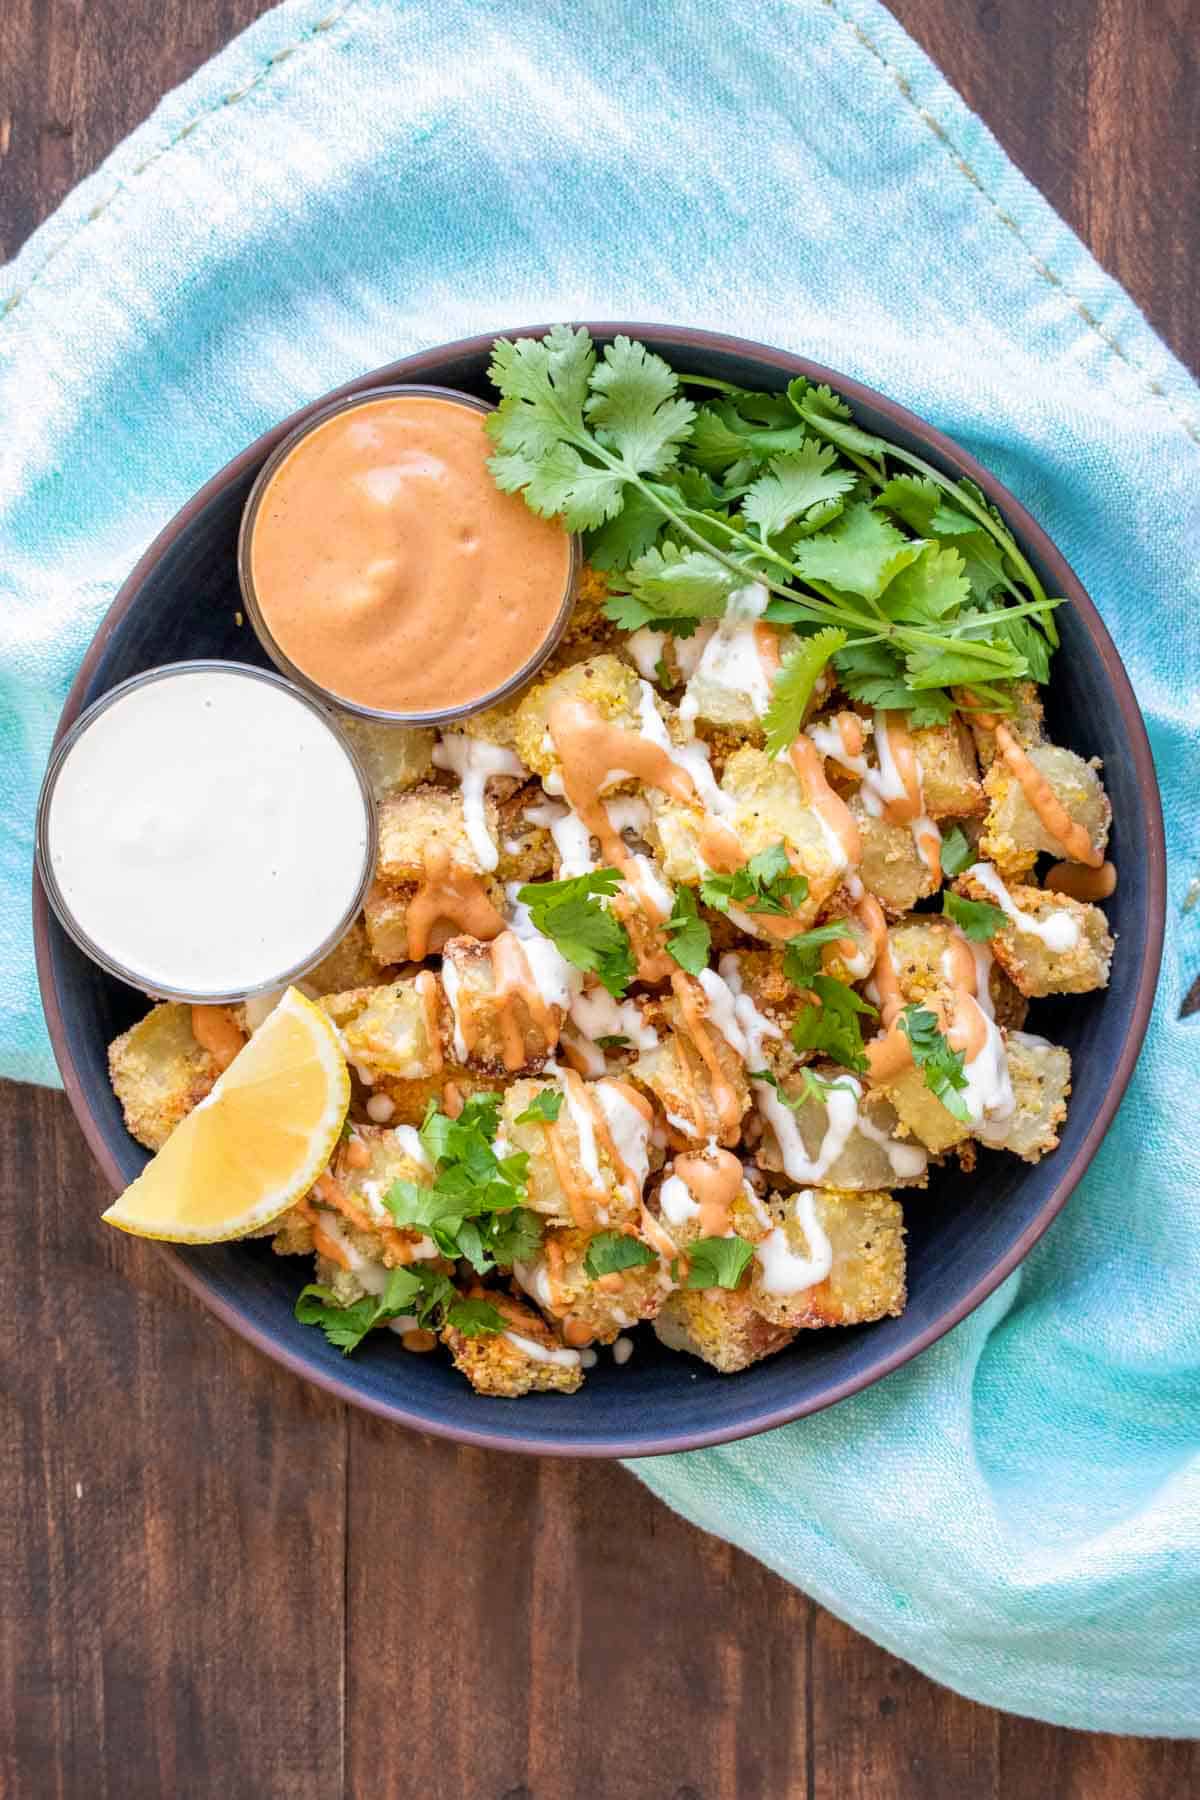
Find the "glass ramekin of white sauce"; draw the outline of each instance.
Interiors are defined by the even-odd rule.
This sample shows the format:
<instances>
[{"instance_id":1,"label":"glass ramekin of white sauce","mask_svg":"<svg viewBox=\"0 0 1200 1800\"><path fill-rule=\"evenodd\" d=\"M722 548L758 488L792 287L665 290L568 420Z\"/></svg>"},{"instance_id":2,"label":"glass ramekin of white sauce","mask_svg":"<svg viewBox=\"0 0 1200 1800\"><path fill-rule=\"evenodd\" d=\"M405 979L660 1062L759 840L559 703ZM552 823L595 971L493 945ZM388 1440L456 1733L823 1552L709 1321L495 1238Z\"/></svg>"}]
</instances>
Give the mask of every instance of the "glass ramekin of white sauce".
<instances>
[{"instance_id":1,"label":"glass ramekin of white sauce","mask_svg":"<svg viewBox=\"0 0 1200 1800\"><path fill-rule=\"evenodd\" d=\"M83 712L55 749L43 781L36 822L36 862L49 901L62 926L86 954L113 975L155 997L204 1003L228 1002L285 986L326 955L355 918L373 874L377 828L369 785L352 749L326 711L280 676L240 663L198 660L167 665L120 683Z\"/></svg>"}]
</instances>

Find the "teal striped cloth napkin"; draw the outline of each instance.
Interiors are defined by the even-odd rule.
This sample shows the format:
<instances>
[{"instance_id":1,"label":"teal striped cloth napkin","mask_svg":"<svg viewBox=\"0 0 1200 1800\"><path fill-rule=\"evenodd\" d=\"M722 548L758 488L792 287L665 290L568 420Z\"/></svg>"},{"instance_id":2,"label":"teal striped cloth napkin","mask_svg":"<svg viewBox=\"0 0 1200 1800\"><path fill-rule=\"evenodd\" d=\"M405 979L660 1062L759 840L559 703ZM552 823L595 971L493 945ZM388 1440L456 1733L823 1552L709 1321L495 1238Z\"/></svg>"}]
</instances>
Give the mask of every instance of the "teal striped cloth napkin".
<instances>
[{"instance_id":1,"label":"teal striped cloth napkin","mask_svg":"<svg viewBox=\"0 0 1200 1800\"><path fill-rule=\"evenodd\" d=\"M874 1389L822 1415L741 1445L634 1466L671 1506L744 1547L892 1650L969 1696L1070 1725L1173 1735L1200 1731L1200 1020L1177 1017L1189 975L1200 969L1200 911L1184 908L1200 859L1200 396L1186 373L891 17L871 0L673 0L293 0L267 15L162 105L35 235L0 280L0 1067L21 1080L56 1079L37 1000L27 920L33 801L57 714L85 645L111 596L149 539L200 483L272 421L337 383L416 348L478 331L559 317L636 318L708 325L796 349L876 385L958 437L1028 504L1076 567L1103 612L1140 691L1162 780L1171 848L1168 941L1156 1019L1127 1102L1080 1192L1020 1273L937 1348Z\"/></svg>"}]
</instances>

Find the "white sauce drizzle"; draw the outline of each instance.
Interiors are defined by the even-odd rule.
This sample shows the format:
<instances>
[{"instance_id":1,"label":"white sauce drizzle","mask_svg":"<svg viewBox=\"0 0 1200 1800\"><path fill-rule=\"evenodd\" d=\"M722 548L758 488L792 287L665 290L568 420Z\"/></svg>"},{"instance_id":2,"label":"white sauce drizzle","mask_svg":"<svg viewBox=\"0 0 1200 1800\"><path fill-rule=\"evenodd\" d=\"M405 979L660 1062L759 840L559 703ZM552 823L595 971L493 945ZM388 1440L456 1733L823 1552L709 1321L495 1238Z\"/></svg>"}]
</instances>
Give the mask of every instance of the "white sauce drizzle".
<instances>
[{"instance_id":1,"label":"white sauce drizzle","mask_svg":"<svg viewBox=\"0 0 1200 1800\"><path fill-rule=\"evenodd\" d=\"M826 1101L827 1124L816 1158L810 1158L806 1152L795 1113L780 1097L769 1083L759 1081L751 1083L759 1112L773 1129L787 1178L798 1183L820 1182L842 1153L858 1119L858 1096L850 1085L837 1085L829 1091Z\"/></svg>"},{"instance_id":2,"label":"white sauce drizzle","mask_svg":"<svg viewBox=\"0 0 1200 1800\"><path fill-rule=\"evenodd\" d=\"M679 1175L673 1173L664 1180L659 1192L659 1199L662 1216L670 1224L678 1228L683 1226L691 1219L699 1216L701 1209L688 1186Z\"/></svg>"},{"instance_id":3,"label":"white sauce drizzle","mask_svg":"<svg viewBox=\"0 0 1200 1800\"><path fill-rule=\"evenodd\" d=\"M435 766L454 773L461 783L465 831L475 857L484 872L493 872L499 862L499 850L488 829L485 802L486 783L491 777L499 775L527 777L528 771L514 753L502 747L464 733L445 733L431 754Z\"/></svg>"},{"instance_id":4,"label":"white sauce drizzle","mask_svg":"<svg viewBox=\"0 0 1200 1800\"><path fill-rule=\"evenodd\" d=\"M745 1057L750 1070L761 1069L765 1063L763 1041L765 1037L781 1038L783 1034L781 1028L757 1008L751 996L745 993L740 974L740 966L736 952L726 952L719 960L718 966L720 977L733 997L735 1018L745 1041Z\"/></svg>"},{"instance_id":5,"label":"white sauce drizzle","mask_svg":"<svg viewBox=\"0 0 1200 1800\"><path fill-rule=\"evenodd\" d=\"M349 1270L355 1277L365 1292L378 1295L383 1293L387 1285L389 1270L380 1262L376 1262L362 1254L350 1240L339 1218L327 1209L320 1209L320 1227L322 1234L334 1243L344 1255Z\"/></svg>"},{"instance_id":6,"label":"white sauce drizzle","mask_svg":"<svg viewBox=\"0 0 1200 1800\"><path fill-rule=\"evenodd\" d=\"M1067 910L1056 909L1046 919L1039 919L1020 909L997 871L990 863L980 862L971 866L966 872L967 877L973 879L988 892L1019 932L1040 939L1052 952L1066 952L1076 947L1079 941L1079 928L1075 917Z\"/></svg>"},{"instance_id":7,"label":"white sauce drizzle","mask_svg":"<svg viewBox=\"0 0 1200 1800\"><path fill-rule=\"evenodd\" d=\"M402 1124L393 1128L393 1135L404 1152L421 1168L431 1172L433 1166L418 1133L417 1128L408 1124Z\"/></svg>"},{"instance_id":8,"label":"white sauce drizzle","mask_svg":"<svg viewBox=\"0 0 1200 1800\"><path fill-rule=\"evenodd\" d=\"M634 1347L633 1340L623 1335L619 1335L612 1345L612 1356L615 1364L622 1366L629 1361L633 1353Z\"/></svg>"},{"instance_id":9,"label":"white sauce drizzle","mask_svg":"<svg viewBox=\"0 0 1200 1800\"><path fill-rule=\"evenodd\" d=\"M728 694L746 699L756 716L763 717L769 705L772 684L759 653L754 631L755 624L765 610L769 597L767 588L761 583L752 583L731 594L724 614L706 643L679 707L679 717L687 723L693 722L700 711L700 696L693 690L701 683L706 683Z\"/></svg>"},{"instance_id":10,"label":"white sauce drizzle","mask_svg":"<svg viewBox=\"0 0 1200 1800\"><path fill-rule=\"evenodd\" d=\"M614 1146L621 1161L629 1171L631 1181L627 1184L630 1200L640 1202L649 1167L648 1151L650 1123L639 1109L616 1087L604 1080L594 1084L593 1092L606 1121Z\"/></svg>"},{"instance_id":11,"label":"white sauce drizzle","mask_svg":"<svg viewBox=\"0 0 1200 1800\"><path fill-rule=\"evenodd\" d=\"M737 1015L737 997L721 974L708 968L703 968L698 973L697 978L705 994L708 1004L708 1016L733 1051L744 1060L749 1056L749 1043Z\"/></svg>"},{"instance_id":12,"label":"white sauce drizzle","mask_svg":"<svg viewBox=\"0 0 1200 1800\"><path fill-rule=\"evenodd\" d=\"M638 1050L651 1050L657 1048L660 1040L652 1027L645 1023L636 1002L630 999L619 1002L602 987L594 987L576 996L569 1011L573 1023L589 1041L601 1037L624 1036Z\"/></svg>"},{"instance_id":13,"label":"white sauce drizzle","mask_svg":"<svg viewBox=\"0 0 1200 1800\"><path fill-rule=\"evenodd\" d=\"M806 1187L795 1196L795 1218L803 1230L808 1252L803 1255L793 1250L784 1227L776 1226L754 1250L761 1269L761 1285L765 1293L777 1296L795 1295L817 1285L829 1275L833 1259L832 1245L816 1216L814 1191Z\"/></svg>"},{"instance_id":14,"label":"white sauce drizzle","mask_svg":"<svg viewBox=\"0 0 1200 1800\"><path fill-rule=\"evenodd\" d=\"M384 1125L388 1123L394 1114L394 1103L386 1094L371 1094L366 1101L366 1110L369 1117L374 1123Z\"/></svg>"},{"instance_id":15,"label":"white sauce drizzle","mask_svg":"<svg viewBox=\"0 0 1200 1800\"><path fill-rule=\"evenodd\" d=\"M892 1138L885 1130L866 1116L860 1106L856 1126L860 1134L883 1149L889 1161L893 1174L899 1179L911 1179L924 1173L928 1165L928 1155L924 1147L914 1142L906 1142Z\"/></svg>"},{"instance_id":16,"label":"white sauce drizzle","mask_svg":"<svg viewBox=\"0 0 1200 1800\"><path fill-rule=\"evenodd\" d=\"M453 1048L455 1057L460 1064L465 1064L468 1057L468 1050L462 1031L458 1006L460 983L460 977L452 959L447 955L443 960L441 972L442 983L446 998L451 1010L453 1023Z\"/></svg>"},{"instance_id":17,"label":"white sauce drizzle","mask_svg":"<svg viewBox=\"0 0 1200 1800\"><path fill-rule=\"evenodd\" d=\"M593 857L590 834L583 822L574 811L564 805L549 802L524 809L525 820L549 830L560 860L560 879L573 878L591 871L597 866Z\"/></svg>"},{"instance_id":18,"label":"white sauce drizzle","mask_svg":"<svg viewBox=\"0 0 1200 1800\"><path fill-rule=\"evenodd\" d=\"M580 1366L580 1352L567 1348L549 1348L529 1339L514 1331L506 1329L502 1334L507 1340L533 1361L556 1366L573 1368Z\"/></svg>"},{"instance_id":19,"label":"white sauce drizzle","mask_svg":"<svg viewBox=\"0 0 1200 1800\"><path fill-rule=\"evenodd\" d=\"M593 1118L587 1105L576 1098L573 1083L566 1079L565 1073L553 1060L545 1064L544 1073L557 1079L565 1098L568 1113L575 1127L579 1140L579 1159L585 1175L597 1190L606 1187L599 1165Z\"/></svg>"},{"instance_id":20,"label":"white sauce drizzle","mask_svg":"<svg viewBox=\"0 0 1200 1800\"><path fill-rule=\"evenodd\" d=\"M986 950L987 965L982 965L975 945L956 929L956 935L969 944L975 959L977 993L976 997L966 996L966 1004L975 1006L984 1022L986 1033L984 1043L976 1056L963 1064L968 1086L959 1092L975 1135L986 1138L987 1131L1012 1118L1016 1105L1003 1040L995 1022L989 982L991 959ZM949 981L952 975L947 965L950 952L946 950L942 958L943 975Z\"/></svg>"}]
</instances>

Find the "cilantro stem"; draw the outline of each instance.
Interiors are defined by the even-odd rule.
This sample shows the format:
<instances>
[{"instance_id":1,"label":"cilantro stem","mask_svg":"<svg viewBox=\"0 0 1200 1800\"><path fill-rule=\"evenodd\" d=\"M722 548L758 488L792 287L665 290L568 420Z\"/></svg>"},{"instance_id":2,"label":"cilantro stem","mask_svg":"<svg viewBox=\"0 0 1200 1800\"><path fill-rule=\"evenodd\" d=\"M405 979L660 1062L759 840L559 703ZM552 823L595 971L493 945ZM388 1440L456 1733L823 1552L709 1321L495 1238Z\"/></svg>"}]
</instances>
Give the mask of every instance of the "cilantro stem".
<instances>
[{"instance_id":1,"label":"cilantro stem","mask_svg":"<svg viewBox=\"0 0 1200 1800\"><path fill-rule=\"evenodd\" d=\"M687 385L703 386L726 393L734 395L741 395L749 392L735 384L712 377L674 371L681 382Z\"/></svg>"}]
</instances>

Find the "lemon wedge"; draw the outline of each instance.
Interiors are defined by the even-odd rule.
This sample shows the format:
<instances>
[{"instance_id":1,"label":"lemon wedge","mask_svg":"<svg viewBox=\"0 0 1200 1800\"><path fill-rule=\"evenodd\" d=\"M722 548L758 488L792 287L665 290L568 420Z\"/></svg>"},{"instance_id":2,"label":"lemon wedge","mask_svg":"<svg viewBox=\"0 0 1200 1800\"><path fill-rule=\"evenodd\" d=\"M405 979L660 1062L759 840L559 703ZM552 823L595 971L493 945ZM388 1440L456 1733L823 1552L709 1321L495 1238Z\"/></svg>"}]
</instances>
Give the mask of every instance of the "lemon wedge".
<instances>
[{"instance_id":1,"label":"lemon wedge","mask_svg":"<svg viewBox=\"0 0 1200 1800\"><path fill-rule=\"evenodd\" d=\"M334 1027L325 1014L292 987L219 1078L207 1098L186 1116L140 1175L102 1216L107 1223L138 1236L197 1244L240 1238L270 1223L302 1196L326 1167L343 1126L350 1100L350 1076Z\"/></svg>"}]
</instances>

